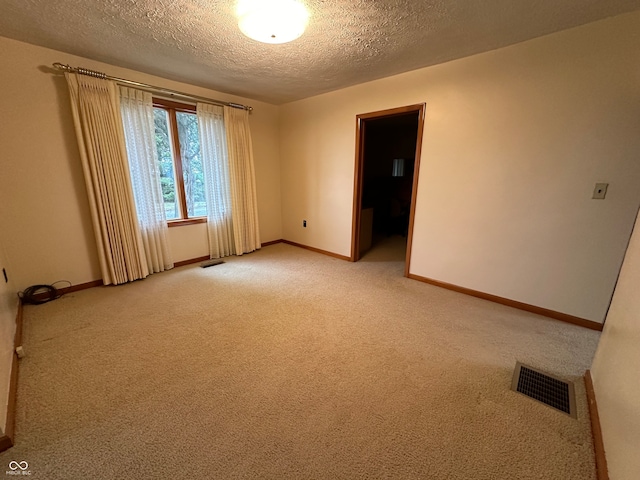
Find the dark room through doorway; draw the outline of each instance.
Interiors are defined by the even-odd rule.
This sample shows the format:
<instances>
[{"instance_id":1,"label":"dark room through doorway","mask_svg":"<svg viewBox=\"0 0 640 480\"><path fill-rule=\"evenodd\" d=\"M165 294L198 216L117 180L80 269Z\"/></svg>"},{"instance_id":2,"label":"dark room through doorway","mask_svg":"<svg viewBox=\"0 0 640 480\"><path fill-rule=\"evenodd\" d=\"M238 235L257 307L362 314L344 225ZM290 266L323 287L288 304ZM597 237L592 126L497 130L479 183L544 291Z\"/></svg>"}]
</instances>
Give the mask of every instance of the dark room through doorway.
<instances>
[{"instance_id":1,"label":"dark room through doorway","mask_svg":"<svg viewBox=\"0 0 640 480\"><path fill-rule=\"evenodd\" d=\"M410 231L418 161L417 149L421 142L423 106L419 105L412 110L408 107L404 107L397 113L377 112L381 115L368 118L358 118L359 125L357 180L354 205L357 218L354 233L354 260L364 257L372 248L394 248L397 254L405 258Z\"/></svg>"}]
</instances>

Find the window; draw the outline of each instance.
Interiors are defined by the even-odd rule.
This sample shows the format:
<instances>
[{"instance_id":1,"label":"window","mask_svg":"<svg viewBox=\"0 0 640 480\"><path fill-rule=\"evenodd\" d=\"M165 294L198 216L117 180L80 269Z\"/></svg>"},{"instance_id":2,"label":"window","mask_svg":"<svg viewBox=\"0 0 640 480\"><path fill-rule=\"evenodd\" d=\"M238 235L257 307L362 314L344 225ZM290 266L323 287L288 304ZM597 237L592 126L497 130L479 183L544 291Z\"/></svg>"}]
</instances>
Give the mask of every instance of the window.
<instances>
[{"instance_id":1,"label":"window","mask_svg":"<svg viewBox=\"0 0 640 480\"><path fill-rule=\"evenodd\" d=\"M160 165L162 190L166 215L170 226L187 223L205 222L207 213L204 188L203 168L200 153L200 146L197 116L195 112L195 106L158 99L154 99L154 115L156 147Z\"/></svg>"}]
</instances>

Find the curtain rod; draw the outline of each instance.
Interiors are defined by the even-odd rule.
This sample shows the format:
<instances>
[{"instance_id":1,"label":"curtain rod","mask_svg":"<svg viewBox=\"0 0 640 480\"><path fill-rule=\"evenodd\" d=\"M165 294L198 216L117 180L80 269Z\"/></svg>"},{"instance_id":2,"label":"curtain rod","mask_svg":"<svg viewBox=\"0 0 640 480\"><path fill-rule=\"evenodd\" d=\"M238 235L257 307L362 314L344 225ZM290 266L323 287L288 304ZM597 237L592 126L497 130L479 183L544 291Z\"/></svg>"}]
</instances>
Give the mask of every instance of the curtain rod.
<instances>
[{"instance_id":1,"label":"curtain rod","mask_svg":"<svg viewBox=\"0 0 640 480\"><path fill-rule=\"evenodd\" d=\"M104 73L80 67L72 67L69 65L56 62L53 67L58 70L86 75L98 78L112 80L119 84L135 86L147 91L167 94L173 96L178 96L183 98L203 101L217 105L226 106L252 111L253 107L240 104L212 99L205 97L189 94L174 90L142 83L108 75Z\"/></svg>"}]
</instances>

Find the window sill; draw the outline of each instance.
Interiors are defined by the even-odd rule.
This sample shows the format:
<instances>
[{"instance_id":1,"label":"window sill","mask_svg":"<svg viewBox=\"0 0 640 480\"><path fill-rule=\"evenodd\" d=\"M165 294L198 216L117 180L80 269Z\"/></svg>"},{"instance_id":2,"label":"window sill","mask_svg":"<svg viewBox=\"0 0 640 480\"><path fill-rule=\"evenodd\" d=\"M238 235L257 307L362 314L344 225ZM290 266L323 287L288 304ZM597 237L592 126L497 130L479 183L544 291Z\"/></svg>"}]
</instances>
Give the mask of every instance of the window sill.
<instances>
[{"instance_id":1,"label":"window sill","mask_svg":"<svg viewBox=\"0 0 640 480\"><path fill-rule=\"evenodd\" d=\"M197 217L195 218L183 219L171 220L167 222L169 228L196 224L207 223L207 217Z\"/></svg>"}]
</instances>

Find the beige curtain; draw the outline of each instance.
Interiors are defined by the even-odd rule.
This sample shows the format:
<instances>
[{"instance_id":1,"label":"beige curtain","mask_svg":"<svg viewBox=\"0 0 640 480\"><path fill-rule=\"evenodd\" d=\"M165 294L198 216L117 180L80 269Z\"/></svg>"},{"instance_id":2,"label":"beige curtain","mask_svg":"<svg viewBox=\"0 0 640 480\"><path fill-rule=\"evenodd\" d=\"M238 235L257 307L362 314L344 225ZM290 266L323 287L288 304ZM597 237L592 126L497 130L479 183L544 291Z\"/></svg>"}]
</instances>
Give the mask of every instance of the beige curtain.
<instances>
[{"instance_id":1,"label":"beige curtain","mask_svg":"<svg viewBox=\"0 0 640 480\"><path fill-rule=\"evenodd\" d=\"M117 86L114 82L82 75L65 73L70 91L72 111L85 180L104 284L119 284L146 277L149 273L138 223L130 180Z\"/></svg>"},{"instance_id":2,"label":"beige curtain","mask_svg":"<svg viewBox=\"0 0 640 480\"><path fill-rule=\"evenodd\" d=\"M150 93L126 87L120 87L121 113L126 142L130 174L139 225L148 267L150 273L161 272L174 267L168 239L168 228L162 192L158 157L156 149L154 115L152 97Z\"/></svg>"},{"instance_id":3,"label":"beige curtain","mask_svg":"<svg viewBox=\"0 0 640 480\"><path fill-rule=\"evenodd\" d=\"M231 202L231 193L229 175L229 164L225 130L224 111L222 107L197 102L197 111L201 153L207 208L207 224L211 258L219 258L234 254L235 250L234 235Z\"/></svg>"},{"instance_id":4,"label":"beige curtain","mask_svg":"<svg viewBox=\"0 0 640 480\"><path fill-rule=\"evenodd\" d=\"M249 125L248 110L225 106L224 112L229 163L230 183L235 250L236 255L241 255L261 248L258 221L257 201L252 143Z\"/></svg>"}]
</instances>

